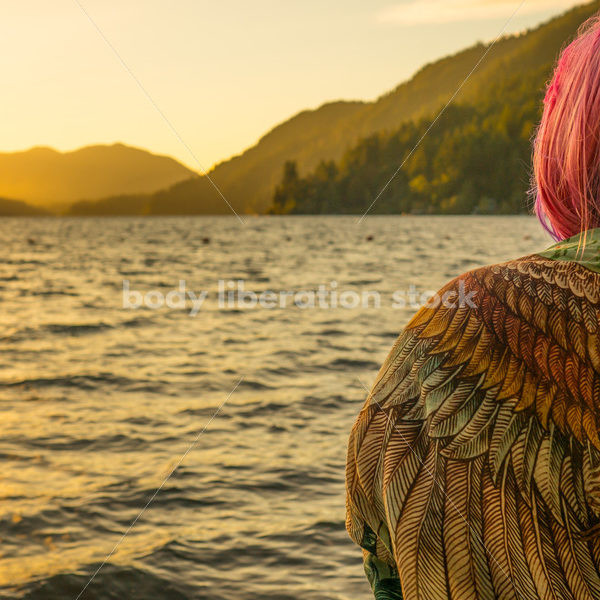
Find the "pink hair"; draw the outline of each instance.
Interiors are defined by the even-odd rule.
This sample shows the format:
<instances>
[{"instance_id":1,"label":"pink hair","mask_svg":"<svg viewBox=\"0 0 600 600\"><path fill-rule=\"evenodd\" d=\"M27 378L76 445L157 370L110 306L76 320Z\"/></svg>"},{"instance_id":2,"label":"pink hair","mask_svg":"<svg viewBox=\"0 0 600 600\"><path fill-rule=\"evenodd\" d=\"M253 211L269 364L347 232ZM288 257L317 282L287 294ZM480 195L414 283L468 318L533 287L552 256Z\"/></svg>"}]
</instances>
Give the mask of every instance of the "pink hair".
<instances>
[{"instance_id":1,"label":"pink hair","mask_svg":"<svg viewBox=\"0 0 600 600\"><path fill-rule=\"evenodd\" d=\"M595 15L582 25L575 40L566 47L561 54L544 100L544 111L535 139L533 156L535 211L542 224L556 240L562 240L592 228L600 227L600 15Z\"/></svg>"}]
</instances>

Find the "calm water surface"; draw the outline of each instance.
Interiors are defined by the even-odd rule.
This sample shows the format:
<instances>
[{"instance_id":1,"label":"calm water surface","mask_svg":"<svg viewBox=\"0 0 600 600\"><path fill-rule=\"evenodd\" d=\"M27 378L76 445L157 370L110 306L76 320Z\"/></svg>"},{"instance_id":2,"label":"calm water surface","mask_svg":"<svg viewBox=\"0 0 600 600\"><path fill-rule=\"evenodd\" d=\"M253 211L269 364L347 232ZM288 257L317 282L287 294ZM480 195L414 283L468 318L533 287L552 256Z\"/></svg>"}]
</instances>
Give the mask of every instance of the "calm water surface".
<instances>
[{"instance_id":1,"label":"calm water surface","mask_svg":"<svg viewBox=\"0 0 600 600\"><path fill-rule=\"evenodd\" d=\"M370 597L358 551L344 531L344 467L347 435L365 396L359 378L369 386L395 338L414 310L392 307L393 291L435 289L464 270L540 250L550 243L533 219L526 217L369 217L358 226L354 217L249 218L243 227L234 217L155 219L6 219L0 222L0 299L1 470L0 475L0 598L75 599L145 504L205 426L193 448L80 598L346 600ZM218 306L218 280L243 280L248 291L314 290L335 280L339 290L377 291L382 307L301 309L297 307L240 309ZM123 309L123 280L128 280L132 290L170 292L184 279L187 289L210 294L196 316L189 316L189 308ZM208 421L243 376L244 378L214 420Z\"/></svg>"}]
</instances>

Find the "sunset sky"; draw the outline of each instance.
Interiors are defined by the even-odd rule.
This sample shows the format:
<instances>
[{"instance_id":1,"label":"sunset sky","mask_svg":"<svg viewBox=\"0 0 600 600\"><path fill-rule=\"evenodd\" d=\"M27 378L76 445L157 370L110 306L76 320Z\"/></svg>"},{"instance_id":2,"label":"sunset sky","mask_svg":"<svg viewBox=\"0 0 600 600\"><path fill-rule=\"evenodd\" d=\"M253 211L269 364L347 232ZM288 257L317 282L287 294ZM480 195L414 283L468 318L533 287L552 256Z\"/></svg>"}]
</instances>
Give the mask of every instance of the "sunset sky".
<instances>
[{"instance_id":1,"label":"sunset sky","mask_svg":"<svg viewBox=\"0 0 600 600\"><path fill-rule=\"evenodd\" d=\"M314 108L324 102L339 99L372 99L409 77L425 63L476 42L494 39L519 3L511 0L338 0L330 2L311 0L224 0L220 2L197 0L160 1L72 0L25 0L17 3L3 3L0 19L0 85L2 129L1 151L13 151L43 144L67 151L84 145L119 141L175 157L196 170L207 168L255 143L269 128L305 108ZM581 2L550 0L526 0L506 30L511 33L530 27ZM168 126L158 109L167 117L181 139ZM145 88L155 105L144 94L136 80Z\"/></svg>"}]
</instances>

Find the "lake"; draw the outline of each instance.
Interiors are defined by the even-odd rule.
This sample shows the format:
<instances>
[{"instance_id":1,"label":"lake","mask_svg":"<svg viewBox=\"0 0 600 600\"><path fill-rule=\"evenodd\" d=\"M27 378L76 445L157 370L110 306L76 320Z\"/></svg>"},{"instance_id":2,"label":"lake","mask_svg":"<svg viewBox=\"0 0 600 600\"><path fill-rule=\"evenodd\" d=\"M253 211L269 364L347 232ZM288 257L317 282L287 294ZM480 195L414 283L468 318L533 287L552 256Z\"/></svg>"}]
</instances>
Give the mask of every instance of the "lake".
<instances>
[{"instance_id":1,"label":"lake","mask_svg":"<svg viewBox=\"0 0 600 600\"><path fill-rule=\"evenodd\" d=\"M0 598L63 599L211 599L332 600L370 598L359 549L349 540L344 528L344 467L348 433L382 361L423 296L466 270L544 249L552 243L532 217L368 217L359 225L355 217L247 217L245 226L234 217L152 218L7 219L1 221L0 299L1 470L0 499ZM110 556L83 593L84 587L111 552Z\"/></svg>"}]
</instances>

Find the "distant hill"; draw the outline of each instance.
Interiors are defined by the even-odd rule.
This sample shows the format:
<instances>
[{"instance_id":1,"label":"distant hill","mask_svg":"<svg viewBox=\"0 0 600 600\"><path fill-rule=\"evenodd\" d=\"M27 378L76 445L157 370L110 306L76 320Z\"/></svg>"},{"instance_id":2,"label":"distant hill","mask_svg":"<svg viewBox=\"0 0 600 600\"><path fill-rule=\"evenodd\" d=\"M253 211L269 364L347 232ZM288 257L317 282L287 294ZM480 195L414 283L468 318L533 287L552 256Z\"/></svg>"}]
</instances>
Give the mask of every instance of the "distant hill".
<instances>
[{"instance_id":1,"label":"distant hill","mask_svg":"<svg viewBox=\"0 0 600 600\"><path fill-rule=\"evenodd\" d=\"M262 213L269 209L286 161L293 161L300 176L310 173L323 160L339 160L345 152L369 135L395 132L404 125L435 114L450 98L484 53L487 47L480 43L458 53L426 65L411 79L373 102L341 102L328 103L317 109L304 111L276 127L260 139L258 143L241 154L218 165L210 172L210 176L239 213ZM599 1L574 8L532 30L502 38L492 48L454 101L459 104L476 105L481 98L488 97L490 86L537 73L536 83L543 83L562 45L574 34L581 23L600 8ZM231 213L205 176L174 184L171 188L149 196L144 204L144 212L150 214L164 214ZM520 108L511 106L507 98L506 105L508 111ZM534 91L529 99L533 102L539 100ZM403 157L399 154L393 158L399 163ZM131 201L141 204L137 196Z\"/></svg>"},{"instance_id":2,"label":"distant hill","mask_svg":"<svg viewBox=\"0 0 600 600\"><path fill-rule=\"evenodd\" d=\"M50 213L38 207L32 206L22 201L0 198L0 217L9 216L48 216Z\"/></svg>"},{"instance_id":3,"label":"distant hill","mask_svg":"<svg viewBox=\"0 0 600 600\"><path fill-rule=\"evenodd\" d=\"M96 199L118 194L130 194L151 193L196 175L195 173L172 158L153 154L143 150L119 144L109 145L95 145L64 153L45 147L37 147L25 151L9 153L0 153L0 196L15 198L46 208L68 203L81 199Z\"/></svg>"}]
</instances>

